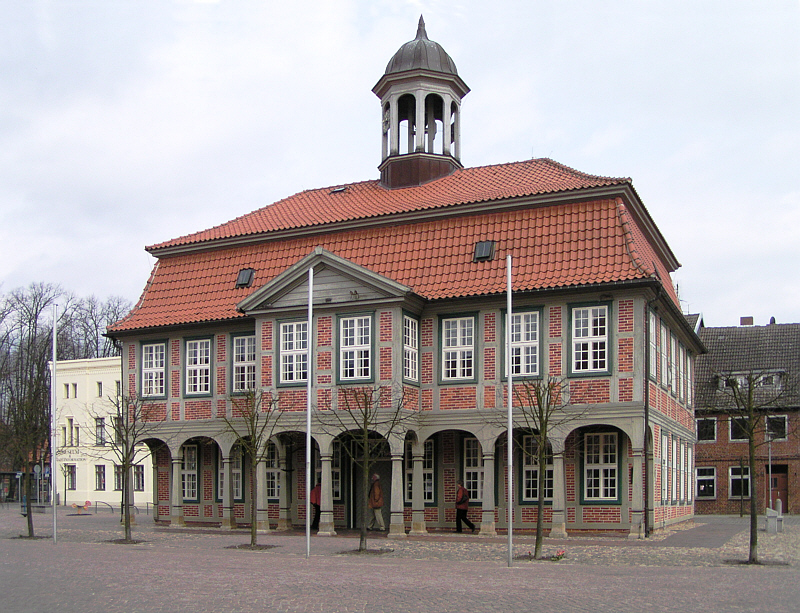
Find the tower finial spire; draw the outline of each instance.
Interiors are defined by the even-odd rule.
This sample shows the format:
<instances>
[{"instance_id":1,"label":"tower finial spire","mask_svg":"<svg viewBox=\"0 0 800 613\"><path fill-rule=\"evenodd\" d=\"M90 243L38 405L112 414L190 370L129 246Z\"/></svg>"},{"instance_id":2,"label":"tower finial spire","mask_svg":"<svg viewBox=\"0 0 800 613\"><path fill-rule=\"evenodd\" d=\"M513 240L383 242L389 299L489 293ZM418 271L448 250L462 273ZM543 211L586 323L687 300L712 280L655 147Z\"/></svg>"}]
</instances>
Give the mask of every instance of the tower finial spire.
<instances>
[{"instance_id":1,"label":"tower finial spire","mask_svg":"<svg viewBox=\"0 0 800 613\"><path fill-rule=\"evenodd\" d=\"M428 39L425 27L425 23L422 15L421 14L418 25L418 29L416 39Z\"/></svg>"}]
</instances>

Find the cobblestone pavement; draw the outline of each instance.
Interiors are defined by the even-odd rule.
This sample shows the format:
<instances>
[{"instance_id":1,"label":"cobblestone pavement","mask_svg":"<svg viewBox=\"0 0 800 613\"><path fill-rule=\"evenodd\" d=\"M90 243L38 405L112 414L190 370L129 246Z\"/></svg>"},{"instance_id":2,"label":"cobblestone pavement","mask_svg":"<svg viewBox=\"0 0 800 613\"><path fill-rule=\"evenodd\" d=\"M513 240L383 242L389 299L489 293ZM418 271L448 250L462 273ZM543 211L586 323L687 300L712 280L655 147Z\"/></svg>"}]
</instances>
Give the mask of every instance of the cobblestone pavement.
<instances>
[{"instance_id":1,"label":"cobblestone pavement","mask_svg":"<svg viewBox=\"0 0 800 613\"><path fill-rule=\"evenodd\" d=\"M0 508L0 612L53 611L109 612L126 611L240 611L403 612L426 611L682 611L798 611L800 599L800 518L787 517L784 534L759 533L760 566L740 565L747 558L748 518L703 516L640 541L620 537L576 536L561 540L545 539L544 552L549 557L562 548L566 553L560 562L524 559L533 548L533 535L515 534L515 560L509 569L507 539L451 534L438 534L397 540L370 532L369 554L352 554L358 545L357 533L347 532L333 538L311 537L311 555L307 560L304 532L259 534L259 543L271 548L255 551L232 548L249 542L249 532L199 528L175 529L155 525L149 517L140 515L134 530L135 546L112 543L121 537L118 515L109 512L80 516L66 509L58 511L58 544L52 542L52 515L34 515L38 539L17 538L27 530L16 506Z\"/></svg>"}]
</instances>

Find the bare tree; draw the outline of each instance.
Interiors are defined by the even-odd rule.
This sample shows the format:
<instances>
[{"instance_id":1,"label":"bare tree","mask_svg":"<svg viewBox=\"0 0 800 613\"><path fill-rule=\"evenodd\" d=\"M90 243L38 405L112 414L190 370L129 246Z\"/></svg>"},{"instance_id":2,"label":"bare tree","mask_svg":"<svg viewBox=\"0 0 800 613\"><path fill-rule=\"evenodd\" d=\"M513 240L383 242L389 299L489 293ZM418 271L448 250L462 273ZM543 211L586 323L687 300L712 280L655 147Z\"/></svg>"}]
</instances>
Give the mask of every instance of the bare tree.
<instances>
[{"instance_id":1,"label":"bare tree","mask_svg":"<svg viewBox=\"0 0 800 613\"><path fill-rule=\"evenodd\" d=\"M278 397L268 392L251 389L243 394L231 398L232 415L223 417L224 432L232 435L236 438L244 456L249 462L249 479L251 486L250 509L251 524L250 537L250 547L257 547L257 502L258 498L257 469L258 464L266 460L269 450L269 444L283 412L279 405Z\"/></svg>"},{"instance_id":2,"label":"bare tree","mask_svg":"<svg viewBox=\"0 0 800 613\"><path fill-rule=\"evenodd\" d=\"M384 453L386 442L394 435L399 435L406 425L414 424L419 426L420 418L419 412L407 407L403 388L393 389L388 386L360 386L340 388L338 408L317 408L316 417L322 430L332 434L344 432L349 433L351 445L341 445L355 465L361 468L362 478L361 488L364 493L364 505L358 552L367 550L367 519L370 510L367 492L369 492L371 467L375 460Z\"/></svg>"},{"instance_id":3,"label":"bare tree","mask_svg":"<svg viewBox=\"0 0 800 613\"><path fill-rule=\"evenodd\" d=\"M104 447L109 446L114 456L122 476L121 509L121 518L124 529L124 542L132 542L131 511L133 504L133 486L132 479L135 466L151 456L154 451L147 444L148 440L155 437L159 427L166 418L164 407L141 399L133 395L126 395L120 390L121 396L108 396L109 412L91 411L93 417L103 419L103 427L95 429L96 445ZM111 423L105 422L110 417Z\"/></svg>"},{"instance_id":4,"label":"bare tree","mask_svg":"<svg viewBox=\"0 0 800 613\"><path fill-rule=\"evenodd\" d=\"M52 355L52 307L62 293L59 287L46 284L32 284L29 288L16 290L7 295L3 302L3 330L0 335L4 347L1 362L0 399L3 427L0 434L4 439L0 442L12 459L14 465L22 469L29 538L35 536L31 514L32 502L32 488L30 475L34 466L50 457L50 374L48 364Z\"/></svg>"},{"instance_id":5,"label":"bare tree","mask_svg":"<svg viewBox=\"0 0 800 613\"><path fill-rule=\"evenodd\" d=\"M772 435L768 426L767 418L771 412L786 406L786 401L795 390L794 382L789 373L784 372L751 370L746 372L729 371L717 373L716 379L719 383L718 408L723 410L733 422L732 428L736 429L740 438L746 438L748 445L748 464L750 487L750 530L748 563L753 564L759 563L757 551L758 531L757 523L758 507L757 501L758 479L756 451L758 447L768 444Z\"/></svg>"}]
</instances>

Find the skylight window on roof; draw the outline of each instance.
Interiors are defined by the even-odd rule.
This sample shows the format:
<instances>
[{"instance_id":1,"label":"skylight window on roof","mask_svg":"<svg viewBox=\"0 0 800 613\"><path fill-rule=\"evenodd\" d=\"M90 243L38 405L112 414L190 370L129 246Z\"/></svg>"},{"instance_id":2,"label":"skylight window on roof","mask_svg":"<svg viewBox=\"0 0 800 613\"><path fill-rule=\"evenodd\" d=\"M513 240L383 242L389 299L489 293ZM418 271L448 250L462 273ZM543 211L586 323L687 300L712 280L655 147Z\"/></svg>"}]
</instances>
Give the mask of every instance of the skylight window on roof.
<instances>
[{"instance_id":1,"label":"skylight window on roof","mask_svg":"<svg viewBox=\"0 0 800 613\"><path fill-rule=\"evenodd\" d=\"M235 288L245 288L250 287L253 281L254 277L254 269L250 268L246 268L239 271L236 281Z\"/></svg>"},{"instance_id":2,"label":"skylight window on roof","mask_svg":"<svg viewBox=\"0 0 800 613\"><path fill-rule=\"evenodd\" d=\"M474 258L473 259L474 262L489 261L493 259L495 251L495 241L480 241L475 244Z\"/></svg>"}]
</instances>

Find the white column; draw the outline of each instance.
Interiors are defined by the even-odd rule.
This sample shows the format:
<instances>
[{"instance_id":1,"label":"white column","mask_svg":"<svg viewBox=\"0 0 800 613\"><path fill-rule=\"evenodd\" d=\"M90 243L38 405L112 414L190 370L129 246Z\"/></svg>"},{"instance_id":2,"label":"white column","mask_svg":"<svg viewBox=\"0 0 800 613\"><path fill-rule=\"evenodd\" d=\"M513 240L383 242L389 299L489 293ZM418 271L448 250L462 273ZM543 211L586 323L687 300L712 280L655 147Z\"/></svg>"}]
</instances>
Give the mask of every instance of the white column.
<instances>
[{"instance_id":1,"label":"white column","mask_svg":"<svg viewBox=\"0 0 800 613\"><path fill-rule=\"evenodd\" d=\"M389 155L398 155L399 151L399 122L398 99L398 95L392 95L390 98L390 114Z\"/></svg>"},{"instance_id":2,"label":"white column","mask_svg":"<svg viewBox=\"0 0 800 613\"><path fill-rule=\"evenodd\" d=\"M172 457L172 476L171 499L171 522L172 526L185 526L185 521L183 515L183 499L182 476L182 461L181 457Z\"/></svg>"},{"instance_id":3,"label":"white column","mask_svg":"<svg viewBox=\"0 0 800 613\"><path fill-rule=\"evenodd\" d=\"M493 452L484 452L483 457L484 479L482 509L482 516L480 530L480 536L496 536L495 509L495 499L494 495L495 487L495 458Z\"/></svg>"},{"instance_id":4,"label":"white column","mask_svg":"<svg viewBox=\"0 0 800 613\"><path fill-rule=\"evenodd\" d=\"M553 491L552 514L551 530L549 536L552 538L566 538L566 505L564 459L563 451L554 451L553 456Z\"/></svg>"},{"instance_id":5,"label":"white column","mask_svg":"<svg viewBox=\"0 0 800 613\"><path fill-rule=\"evenodd\" d=\"M402 453L392 453L392 460L391 491L391 514L388 538L406 538L404 519L403 474L402 467L403 456Z\"/></svg>"},{"instance_id":6,"label":"white column","mask_svg":"<svg viewBox=\"0 0 800 613\"><path fill-rule=\"evenodd\" d=\"M451 118L451 109L452 97L447 94L443 96L443 153L446 155L452 155L451 151L452 139L450 126Z\"/></svg>"},{"instance_id":7,"label":"white column","mask_svg":"<svg viewBox=\"0 0 800 613\"><path fill-rule=\"evenodd\" d=\"M425 100L425 90L418 90L415 94L416 105L415 106L415 127L416 127L414 148L409 147L409 152L423 152L425 149L425 144L424 140L425 136L424 124Z\"/></svg>"}]
</instances>

